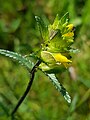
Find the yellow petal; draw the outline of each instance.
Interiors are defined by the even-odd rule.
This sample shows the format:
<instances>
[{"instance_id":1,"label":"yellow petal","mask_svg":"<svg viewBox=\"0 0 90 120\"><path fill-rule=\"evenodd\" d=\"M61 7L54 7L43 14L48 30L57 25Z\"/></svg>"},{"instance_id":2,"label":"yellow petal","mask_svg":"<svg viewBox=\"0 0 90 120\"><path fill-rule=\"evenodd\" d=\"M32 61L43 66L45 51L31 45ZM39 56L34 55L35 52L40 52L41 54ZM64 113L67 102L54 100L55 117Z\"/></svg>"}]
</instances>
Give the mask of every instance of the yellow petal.
<instances>
[{"instance_id":1,"label":"yellow petal","mask_svg":"<svg viewBox=\"0 0 90 120\"><path fill-rule=\"evenodd\" d=\"M74 33L73 32L69 32L67 33L62 35L62 37L73 37L74 35Z\"/></svg>"},{"instance_id":2,"label":"yellow petal","mask_svg":"<svg viewBox=\"0 0 90 120\"><path fill-rule=\"evenodd\" d=\"M70 24L66 26L68 29L68 30L72 30L74 26L73 24Z\"/></svg>"},{"instance_id":3,"label":"yellow petal","mask_svg":"<svg viewBox=\"0 0 90 120\"><path fill-rule=\"evenodd\" d=\"M68 63L73 62L71 60L67 59L68 58L64 56L59 53L54 53L53 55L56 61L57 62L64 63Z\"/></svg>"}]
</instances>

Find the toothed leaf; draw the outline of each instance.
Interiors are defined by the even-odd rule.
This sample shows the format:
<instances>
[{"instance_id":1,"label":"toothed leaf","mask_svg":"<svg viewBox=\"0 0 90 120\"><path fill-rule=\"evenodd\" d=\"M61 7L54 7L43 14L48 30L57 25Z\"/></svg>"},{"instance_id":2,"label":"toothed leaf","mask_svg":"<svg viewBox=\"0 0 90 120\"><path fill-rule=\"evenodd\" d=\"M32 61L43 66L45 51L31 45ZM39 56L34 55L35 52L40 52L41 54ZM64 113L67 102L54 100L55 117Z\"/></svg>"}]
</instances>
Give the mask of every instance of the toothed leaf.
<instances>
[{"instance_id":1,"label":"toothed leaf","mask_svg":"<svg viewBox=\"0 0 90 120\"><path fill-rule=\"evenodd\" d=\"M22 65L24 66L29 70L31 70L34 65L32 62L20 54L6 50L0 49L0 54L4 55L17 61Z\"/></svg>"},{"instance_id":2,"label":"toothed leaf","mask_svg":"<svg viewBox=\"0 0 90 120\"><path fill-rule=\"evenodd\" d=\"M66 90L62 85L62 84L59 83L55 75L56 74L49 74L45 73L50 79L53 84L58 91L62 94L65 100L69 103L71 103L71 98Z\"/></svg>"},{"instance_id":3,"label":"toothed leaf","mask_svg":"<svg viewBox=\"0 0 90 120\"><path fill-rule=\"evenodd\" d=\"M43 40L48 40L48 36L49 32L48 34L48 28L40 17L36 16L35 17L36 21L38 25L41 36L42 36Z\"/></svg>"}]
</instances>

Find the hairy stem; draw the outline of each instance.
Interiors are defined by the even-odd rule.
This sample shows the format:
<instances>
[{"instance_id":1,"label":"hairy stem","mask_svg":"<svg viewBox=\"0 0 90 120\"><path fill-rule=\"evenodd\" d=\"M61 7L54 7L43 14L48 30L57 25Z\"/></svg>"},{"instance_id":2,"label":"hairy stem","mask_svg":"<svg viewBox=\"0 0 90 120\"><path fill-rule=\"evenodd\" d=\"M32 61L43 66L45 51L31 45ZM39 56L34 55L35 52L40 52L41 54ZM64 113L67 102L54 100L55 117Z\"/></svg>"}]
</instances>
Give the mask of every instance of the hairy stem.
<instances>
[{"instance_id":1,"label":"hairy stem","mask_svg":"<svg viewBox=\"0 0 90 120\"><path fill-rule=\"evenodd\" d=\"M12 112L11 115L13 116L23 101L27 95L32 85L34 79L35 71L36 73L36 68L40 65L41 61L39 60L38 60L30 72L30 79L27 87L24 93L21 97L16 106Z\"/></svg>"}]
</instances>

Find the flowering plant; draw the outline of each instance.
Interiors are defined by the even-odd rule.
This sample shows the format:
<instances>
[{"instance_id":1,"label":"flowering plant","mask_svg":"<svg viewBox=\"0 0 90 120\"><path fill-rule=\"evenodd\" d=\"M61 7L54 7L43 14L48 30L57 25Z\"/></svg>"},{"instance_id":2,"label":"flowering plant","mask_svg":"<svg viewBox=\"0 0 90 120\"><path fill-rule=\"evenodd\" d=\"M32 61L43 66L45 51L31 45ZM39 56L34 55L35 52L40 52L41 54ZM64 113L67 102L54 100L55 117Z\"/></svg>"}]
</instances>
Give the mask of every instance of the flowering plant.
<instances>
[{"instance_id":1,"label":"flowering plant","mask_svg":"<svg viewBox=\"0 0 90 120\"><path fill-rule=\"evenodd\" d=\"M72 62L71 57L72 57L72 53L74 53L78 50L73 49L71 46L73 44L74 40L74 28L73 24L69 24L69 15L67 12L60 20L59 15L57 15L52 25L51 24L47 26L44 23L39 17L35 16L36 20L38 24L39 28L43 41L42 45L41 43L41 50L40 48L39 52L33 53L28 56L28 55L23 56L20 54L6 50L0 49L0 54L7 56L16 60L20 63L26 67L30 74L30 80L26 89L26 90L18 102L15 108L12 112L12 117L16 111L25 98L29 91L33 82L35 73L38 69L45 73L45 75L47 75L53 83L56 88L63 96L68 103L71 103L71 98L65 88L59 83L57 77L56 79L55 73L57 73L61 71L61 68L67 69ZM37 61L35 64L28 58L29 56L37 59Z\"/></svg>"}]
</instances>

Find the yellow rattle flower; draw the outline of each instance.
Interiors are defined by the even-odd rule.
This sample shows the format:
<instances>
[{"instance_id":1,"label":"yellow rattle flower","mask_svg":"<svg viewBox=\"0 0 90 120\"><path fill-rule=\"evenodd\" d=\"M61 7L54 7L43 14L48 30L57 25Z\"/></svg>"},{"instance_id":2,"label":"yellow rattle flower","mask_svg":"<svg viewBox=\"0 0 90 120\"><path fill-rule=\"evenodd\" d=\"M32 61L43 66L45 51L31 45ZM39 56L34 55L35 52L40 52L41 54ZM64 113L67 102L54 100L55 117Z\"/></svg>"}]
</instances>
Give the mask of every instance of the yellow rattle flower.
<instances>
[{"instance_id":1,"label":"yellow rattle flower","mask_svg":"<svg viewBox=\"0 0 90 120\"><path fill-rule=\"evenodd\" d=\"M59 65L62 64L67 68L69 65L67 64L73 62L66 57L60 53L53 53L46 51L41 51L41 57L45 63L47 63L48 66L47 67L53 66L53 67L57 65L57 66L61 66ZM43 65L42 63L42 68L43 66L44 65L44 66L46 69L45 65L44 63Z\"/></svg>"},{"instance_id":2,"label":"yellow rattle flower","mask_svg":"<svg viewBox=\"0 0 90 120\"><path fill-rule=\"evenodd\" d=\"M53 56L56 61L57 62L64 63L68 63L73 62L71 60L67 59L68 58L64 56L60 53L53 53Z\"/></svg>"},{"instance_id":3,"label":"yellow rattle flower","mask_svg":"<svg viewBox=\"0 0 90 120\"><path fill-rule=\"evenodd\" d=\"M68 29L68 30L72 30L74 27L74 25L72 24L70 24L66 26Z\"/></svg>"},{"instance_id":4,"label":"yellow rattle flower","mask_svg":"<svg viewBox=\"0 0 90 120\"><path fill-rule=\"evenodd\" d=\"M62 35L62 37L73 37L74 36L74 32L69 32L67 33Z\"/></svg>"},{"instance_id":5,"label":"yellow rattle flower","mask_svg":"<svg viewBox=\"0 0 90 120\"><path fill-rule=\"evenodd\" d=\"M68 58L64 56L60 53L54 53L53 55L55 60L56 60L57 63L62 63L66 68L70 65L67 63L71 63L72 61L68 59L66 59Z\"/></svg>"}]
</instances>

